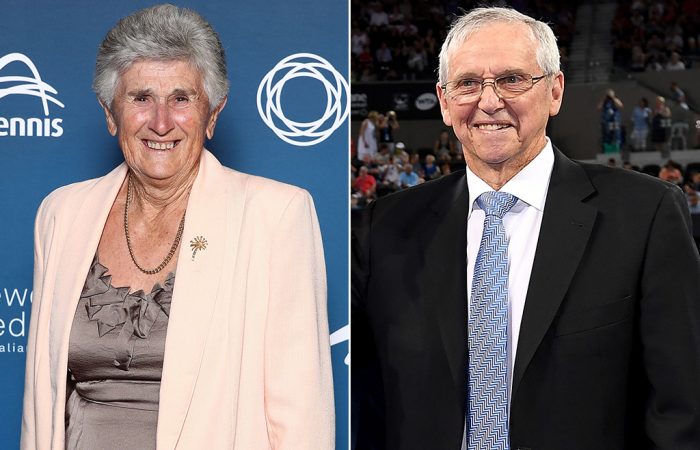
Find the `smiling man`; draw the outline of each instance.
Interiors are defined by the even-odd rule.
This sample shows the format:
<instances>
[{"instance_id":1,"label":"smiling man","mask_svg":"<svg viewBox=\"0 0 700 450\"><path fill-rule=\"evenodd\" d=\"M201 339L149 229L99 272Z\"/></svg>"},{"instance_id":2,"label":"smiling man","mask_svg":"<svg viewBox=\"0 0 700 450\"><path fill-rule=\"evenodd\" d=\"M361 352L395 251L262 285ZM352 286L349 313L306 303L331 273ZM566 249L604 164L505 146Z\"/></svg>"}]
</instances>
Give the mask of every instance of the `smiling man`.
<instances>
[{"instance_id":1,"label":"smiling man","mask_svg":"<svg viewBox=\"0 0 700 450\"><path fill-rule=\"evenodd\" d=\"M452 127L462 146L468 169L376 201L365 212L361 225L354 230L352 288L353 395L357 448L434 449L695 449L700 448L700 261L691 236L689 215L682 192L676 187L642 175L595 165L578 164L565 157L546 136L546 124L561 108L565 85L555 37L548 25L506 8L478 8L455 20L441 51L438 90L444 123Z\"/></svg>"}]
</instances>

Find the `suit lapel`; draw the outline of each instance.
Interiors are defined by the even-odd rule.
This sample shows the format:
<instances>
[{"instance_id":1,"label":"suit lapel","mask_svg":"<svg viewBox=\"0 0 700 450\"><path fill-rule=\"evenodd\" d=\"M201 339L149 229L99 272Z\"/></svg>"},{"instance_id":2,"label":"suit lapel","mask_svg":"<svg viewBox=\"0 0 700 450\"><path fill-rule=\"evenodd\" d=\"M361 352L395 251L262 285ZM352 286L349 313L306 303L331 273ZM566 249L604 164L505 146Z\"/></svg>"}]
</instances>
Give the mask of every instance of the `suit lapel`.
<instances>
[{"instance_id":1,"label":"suit lapel","mask_svg":"<svg viewBox=\"0 0 700 450\"><path fill-rule=\"evenodd\" d=\"M465 349L467 334L466 244L467 217L469 202L469 195L464 174L458 177L449 194L433 208L436 224L434 229L428 231L429 237L426 253L426 267L421 284L431 294L429 298L433 299L442 341L456 391L463 392L465 385L467 356Z\"/></svg>"},{"instance_id":2,"label":"suit lapel","mask_svg":"<svg viewBox=\"0 0 700 450\"><path fill-rule=\"evenodd\" d=\"M157 436L159 449L174 449L179 439L196 384L221 282L223 267L232 272L237 248L237 238L241 224L245 184L239 180L232 186L226 170L206 149L203 154L199 172L191 191L179 256L165 348L164 364L161 385ZM195 255L191 244L196 241L206 240L206 248L198 250ZM232 189L241 194L233 196L228 193Z\"/></svg>"},{"instance_id":3,"label":"suit lapel","mask_svg":"<svg viewBox=\"0 0 700 450\"><path fill-rule=\"evenodd\" d=\"M529 284L520 330L514 371L512 392L514 396L525 371L553 320L565 295L588 242L598 210L582 202L596 191L582 168L555 149L555 161L547 196L540 233Z\"/></svg>"}]
</instances>

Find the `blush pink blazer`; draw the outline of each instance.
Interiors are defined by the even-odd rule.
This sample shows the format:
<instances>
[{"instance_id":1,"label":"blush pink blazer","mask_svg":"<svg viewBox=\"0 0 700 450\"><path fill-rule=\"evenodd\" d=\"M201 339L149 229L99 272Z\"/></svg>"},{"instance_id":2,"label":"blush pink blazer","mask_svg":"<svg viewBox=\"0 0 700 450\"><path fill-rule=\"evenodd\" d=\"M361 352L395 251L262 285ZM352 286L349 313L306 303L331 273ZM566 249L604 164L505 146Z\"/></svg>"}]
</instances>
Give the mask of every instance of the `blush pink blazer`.
<instances>
[{"instance_id":1,"label":"blush pink blazer","mask_svg":"<svg viewBox=\"0 0 700 450\"><path fill-rule=\"evenodd\" d=\"M226 169L206 149L202 154L199 173L191 191L178 263L165 349L157 433L157 449L291 449L334 449L334 404L327 316L325 267L319 227L311 197L303 189ZM46 198L39 209L35 231L34 293L28 341L21 449L64 449L67 356L71 324L80 294L110 209L128 170L124 163L104 177L60 188ZM192 259L191 240L200 235L206 239L209 245Z\"/></svg>"}]
</instances>

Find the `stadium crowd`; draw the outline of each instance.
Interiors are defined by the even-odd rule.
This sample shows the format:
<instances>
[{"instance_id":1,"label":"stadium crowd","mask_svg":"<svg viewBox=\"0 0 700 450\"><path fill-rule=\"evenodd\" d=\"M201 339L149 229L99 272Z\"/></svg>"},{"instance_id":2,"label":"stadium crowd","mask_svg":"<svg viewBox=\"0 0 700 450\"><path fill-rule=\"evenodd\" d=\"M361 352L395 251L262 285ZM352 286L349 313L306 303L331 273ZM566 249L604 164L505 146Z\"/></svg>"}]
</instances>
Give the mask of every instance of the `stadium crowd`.
<instances>
[{"instance_id":1,"label":"stadium crowd","mask_svg":"<svg viewBox=\"0 0 700 450\"><path fill-rule=\"evenodd\" d=\"M351 27L351 79L355 82L408 80L436 80L435 70L441 42L443 42L452 17L462 10L468 10L479 5L509 6L521 12L551 23L557 36L564 61L574 33L574 15L576 2L565 0L558 2L547 2L540 0L495 1L489 2L474 0L447 0L435 2L426 2L415 0L352 0L351 5L353 16Z\"/></svg>"},{"instance_id":2,"label":"stadium crowd","mask_svg":"<svg viewBox=\"0 0 700 450\"><path fill-rule=\"evenodd\" d=\"M700 63L700 50L697 45L700 34L700 0L648 0L620 1L612 24L611 31L613 38L614 60L617 65L627 70L639 72L650 70L684 70L691 67L697 67Z\"/></svg>"}]
</instances>

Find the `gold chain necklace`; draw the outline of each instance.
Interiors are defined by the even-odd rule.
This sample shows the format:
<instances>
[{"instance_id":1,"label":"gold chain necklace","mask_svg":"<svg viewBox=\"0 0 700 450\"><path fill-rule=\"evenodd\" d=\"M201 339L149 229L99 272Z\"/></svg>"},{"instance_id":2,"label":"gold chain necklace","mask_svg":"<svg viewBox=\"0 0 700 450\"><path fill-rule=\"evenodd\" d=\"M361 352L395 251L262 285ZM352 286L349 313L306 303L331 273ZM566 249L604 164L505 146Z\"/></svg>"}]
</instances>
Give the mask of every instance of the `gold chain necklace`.
<instances>
[{"instance_id":1,"label":"gold chain necklace","mask_svg":"<svg viewBox=\"0 0 700 450\"><path fill-rule=\"evenodd\" d=\"M169 252L164 260L154 269L145 269L139 265L135 258L129 235L128 215L129 208L132 198L132 185L129 175L127 181L128 182L127 193L124 212L124 228L128 251L132 261L137 268L143 273L152 275L160 272L168 265L180 243L184 227L186 211L183 213L176 236L173 242Z\"/></svg>"}]
</instances>

